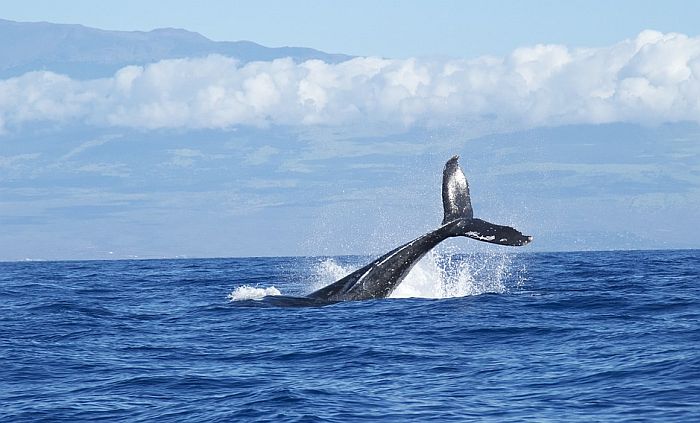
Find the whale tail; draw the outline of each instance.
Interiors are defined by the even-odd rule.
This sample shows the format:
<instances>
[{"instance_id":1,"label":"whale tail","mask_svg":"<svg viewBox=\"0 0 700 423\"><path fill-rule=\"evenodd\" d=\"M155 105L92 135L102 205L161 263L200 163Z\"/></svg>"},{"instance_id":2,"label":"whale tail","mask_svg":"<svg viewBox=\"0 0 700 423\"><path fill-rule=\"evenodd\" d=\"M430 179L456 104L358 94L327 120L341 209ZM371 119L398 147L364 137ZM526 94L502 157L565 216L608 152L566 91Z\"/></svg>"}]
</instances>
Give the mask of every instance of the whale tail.
<instances>
[{"instance_id":1,"label":"whale tail","mask_svg":"<svg viewBox=\"0 0 700 423\"><path fill-rule=\"evenodd\" d=\"M474 219L467 180L458 162L459 156L455 155L447 161L443 172L442 195L444 214L442 225L448 230L449 236L465 236L477 240L501 245L516 246L522 246L532 241L532 237L523 234L514 228L495 224L479 219Z\"/></svg>"}]
</instances>

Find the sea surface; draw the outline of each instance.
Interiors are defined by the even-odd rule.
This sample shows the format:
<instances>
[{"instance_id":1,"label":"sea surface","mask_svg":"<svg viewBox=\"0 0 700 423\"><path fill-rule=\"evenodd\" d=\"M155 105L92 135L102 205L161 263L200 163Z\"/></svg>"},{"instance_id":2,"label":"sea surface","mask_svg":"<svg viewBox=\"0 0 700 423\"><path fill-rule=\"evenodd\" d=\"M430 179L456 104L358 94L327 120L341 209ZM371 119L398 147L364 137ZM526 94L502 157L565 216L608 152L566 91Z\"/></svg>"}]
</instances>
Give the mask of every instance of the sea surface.
<instances>
[{"instance_id":1,"label":"sea surface","mask_svg":"<svg viewBox=\"0 0 700 423\"><path fill-rule=\"evenodd\" d=\"M304 295L367 262L368 257L185 259L167 260L34 262L0 262L0 421L29 421L288 422L613 421L700 422L700 250L506 254L502 248L487 253L430 255L420 263L392 298L304 307L276 299Z\"/></svg>"}]
</instances>

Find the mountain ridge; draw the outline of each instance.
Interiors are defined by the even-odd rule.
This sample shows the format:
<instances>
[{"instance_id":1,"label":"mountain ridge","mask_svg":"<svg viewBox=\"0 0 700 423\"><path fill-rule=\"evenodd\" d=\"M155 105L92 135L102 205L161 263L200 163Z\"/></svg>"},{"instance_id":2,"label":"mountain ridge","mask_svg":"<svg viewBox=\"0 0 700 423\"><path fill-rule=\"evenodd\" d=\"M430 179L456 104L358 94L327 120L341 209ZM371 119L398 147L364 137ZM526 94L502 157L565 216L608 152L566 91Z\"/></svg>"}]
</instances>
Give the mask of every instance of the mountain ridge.
<instances>
[{"instance_id":1,"label":"mountain ridge","mask_svg":"<svg viewBox=\"0 0 700 423\"><path fill-rule=\"evenodd\" d=\"M268 61L280 58L289 57L298 62L314 59L336 64L353 57L348 55L327 53L322 51L304 47L266 47L251 41L214 41L196 32L178 28L158 28L148 31L120 31L99 29L77 24L59 24L47 22L22 22L0 19L0 39L11 40L15 42L0 44L0 78L5 79L21 75L30 71L43 70L57 72L78 79L90 79L110 76L117 70L128 65L142 65L163 60L219 54L237 58L242 63L254 61Z\"/></svg>"}]
</instances>

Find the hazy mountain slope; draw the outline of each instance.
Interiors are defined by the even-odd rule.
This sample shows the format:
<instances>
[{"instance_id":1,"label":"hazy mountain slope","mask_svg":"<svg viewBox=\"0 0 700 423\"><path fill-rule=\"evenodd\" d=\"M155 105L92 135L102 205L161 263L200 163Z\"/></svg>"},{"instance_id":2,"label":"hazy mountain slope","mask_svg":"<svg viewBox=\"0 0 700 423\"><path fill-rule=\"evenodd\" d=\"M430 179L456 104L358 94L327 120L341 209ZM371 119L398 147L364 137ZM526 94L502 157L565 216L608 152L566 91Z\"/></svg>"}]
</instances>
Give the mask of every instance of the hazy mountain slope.
<instances>
[{"instance_id":1,"label":"hazy mountain slope","mask_svg":"<svg viewBox=\"0 0 700 423\"><path fill-rule=\"evenodd\" d=\"M219 54L235 57L244 62L290 57L298 61L318 59L334 63L350 59L350 55L330 54L309 48L289 47L270 48L248 41L224 42L213 41L197 33L179 29L167 28L148 31L111 31L91 28L80 25L58 24L42 22L30 23L9 21L0 19L0 40L13 40L0 43L0 78L6 78L37 70L48 70L66 74L75 78L92 78L108 76L123 66L144 64L165 59L204 56L211 54Z\"/></svg>"},{"instance_id":2,"label":"hazy mountain slope","mask_svg":"<svg viewBox=\"0 0 700 423\"><path fill-rule=\"evenodd\" d=\"M142 131L72 127L56 131L46 126L4 136L0 154L0 259L81 257L268 255L378 252L435 227L441 219L440 182L442 165L453 154L457 154L470 180L475 213L482 218L516 226L536 237L529 250L557 250L697 247L699 234L692 211L700 208L700 127L696 124L665 125L654 128L623 124L545 128L466 139L450 130L415 130L396 135L332 139L323 135L300 134L285 128L183 131ZM460 239L453 244L467 250L483 246Z\"/></svg>"}]
</instances>

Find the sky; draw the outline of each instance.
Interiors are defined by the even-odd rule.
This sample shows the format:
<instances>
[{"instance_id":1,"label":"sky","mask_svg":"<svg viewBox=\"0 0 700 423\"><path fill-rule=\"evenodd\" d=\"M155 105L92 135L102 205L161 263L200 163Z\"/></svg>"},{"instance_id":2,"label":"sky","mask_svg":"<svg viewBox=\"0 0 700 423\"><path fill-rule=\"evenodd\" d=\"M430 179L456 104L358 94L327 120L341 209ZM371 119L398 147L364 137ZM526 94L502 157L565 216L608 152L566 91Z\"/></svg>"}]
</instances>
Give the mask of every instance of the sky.
<instances>
[{"instance_id":1,"label":"sky","mask_svg":"<svg viewBox=\"0 0 700 423\"><path fill-rule=\"evenodd\" d=\"M679 32L692 36L699 34L700 3L691 0L681 1L626 0L608 1L595 0L483 1L440 0L434 1L403 0L309 1L260 0L252 1L232 1L220 0L200 1L106 0L97 2L89 0L29 0L18 2L2 2L2 18L20 21L47 21L57 23L77 23L104 29L127 30L149 30L160 27L178 27L193 30L217 41L250 40L268 46L304 46L334 53L395 58L438 56L469 58L485 55L504 55L518 47L539 44L564 44L568 46L600 47L631 37L646 29L668 32Z\"/></svg>"},{"instance_id":2,"label":"sky","mask_svg":"<svg viewBox=\"0 0 700 423\"><path fill-rule=\"evenodd\" d=\"M51 47L39 33L34 45L55 50L46 53L0 48L4 63L25 63L0 83L0 260L252 256L343 254L377 254L435 227L441 219L440 176L445 159L458 153L470 183L476 216L514 226L536 238L527 251L700 247L695 211L700 209L700 35L695 25L700 19L696 2L390 2L122 2L14 2L4 5L0 19L65 23L127 31L179 26L217 40L250 40L268 46L294 45L359 56L340 63L286 58L243 62L233 57L204 53L123 65L97 77L78 77L52 70L54 57L68 57L63 70L108 61L110 52L166 52L172 42L164 38L150 51L142 40L123 50L104 50L109 35L67 37ZM481 248L462 241L459 248Z\"/></svg>"}]
</instances>

